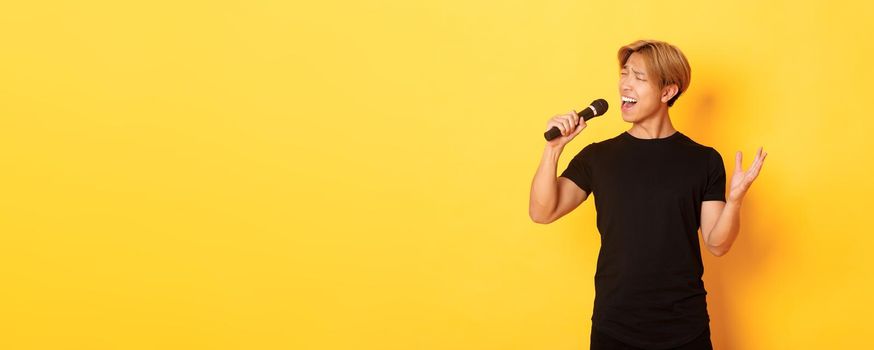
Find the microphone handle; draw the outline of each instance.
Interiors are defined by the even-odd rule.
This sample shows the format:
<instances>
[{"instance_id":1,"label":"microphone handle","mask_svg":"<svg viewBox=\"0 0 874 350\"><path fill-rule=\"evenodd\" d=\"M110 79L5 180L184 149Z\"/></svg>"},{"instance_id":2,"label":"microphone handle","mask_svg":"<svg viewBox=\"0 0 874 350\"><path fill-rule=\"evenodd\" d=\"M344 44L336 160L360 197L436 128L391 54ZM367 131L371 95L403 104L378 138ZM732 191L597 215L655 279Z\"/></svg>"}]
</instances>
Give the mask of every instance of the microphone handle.
<instances>
[{"instance_id":1,"label":"microphone handle","mask_svg":"<svg viewBox=\"0 0 874 350\"><path fill-rule=\"evenodd\" d=\"M591 105L576 114L585 121L587 121L595 116L596 118L594 107ZM561 136L561 131L558 127L554 126L551 129L544 133L544 136L547 141L550 141L560 136Z\"/></svg>"}]
</instances>

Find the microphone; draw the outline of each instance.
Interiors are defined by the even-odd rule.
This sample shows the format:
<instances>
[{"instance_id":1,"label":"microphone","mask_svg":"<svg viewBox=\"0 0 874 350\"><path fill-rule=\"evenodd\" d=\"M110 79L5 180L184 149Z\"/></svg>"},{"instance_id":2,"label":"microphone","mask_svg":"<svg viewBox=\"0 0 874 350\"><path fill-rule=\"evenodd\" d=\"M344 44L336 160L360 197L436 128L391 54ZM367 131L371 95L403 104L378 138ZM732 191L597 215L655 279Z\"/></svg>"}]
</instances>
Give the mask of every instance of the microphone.
<instances>
[{"instance_id":1,"label":"microphone","mask_svg":"<svg viewBox=\"0 0 874 350\"><path fill-rule=\"evenodd\" d=\"M608 108L608 104L606 100L602 99L597 99L592 102L588 107L577 113L584 121L588 121L590 119L601 115L605 113ZM561 136L561 131L558 127L554 126L551 129L544 133L544 136L548 142L549 141L558 137Z\"/></svg>"}]
</instances>

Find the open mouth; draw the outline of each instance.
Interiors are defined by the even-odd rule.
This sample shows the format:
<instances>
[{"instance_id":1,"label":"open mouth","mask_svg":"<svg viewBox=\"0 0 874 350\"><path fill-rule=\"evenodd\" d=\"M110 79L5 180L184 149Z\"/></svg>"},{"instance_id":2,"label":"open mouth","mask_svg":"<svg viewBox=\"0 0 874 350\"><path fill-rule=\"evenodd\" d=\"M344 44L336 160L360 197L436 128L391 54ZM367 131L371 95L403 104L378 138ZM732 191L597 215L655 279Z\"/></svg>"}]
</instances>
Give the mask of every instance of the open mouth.
<instances>
[{"instance_id":1,"label":"open mouth","mask_svg":"<svg viewBox=\"0 0 874 350\"><path fill-rule=\"evenodd\" d=\"M623 111L631 109L638 102L636 99L624 96L621 96L622 103L621 108Z\"/></svg>"}]
</instances>

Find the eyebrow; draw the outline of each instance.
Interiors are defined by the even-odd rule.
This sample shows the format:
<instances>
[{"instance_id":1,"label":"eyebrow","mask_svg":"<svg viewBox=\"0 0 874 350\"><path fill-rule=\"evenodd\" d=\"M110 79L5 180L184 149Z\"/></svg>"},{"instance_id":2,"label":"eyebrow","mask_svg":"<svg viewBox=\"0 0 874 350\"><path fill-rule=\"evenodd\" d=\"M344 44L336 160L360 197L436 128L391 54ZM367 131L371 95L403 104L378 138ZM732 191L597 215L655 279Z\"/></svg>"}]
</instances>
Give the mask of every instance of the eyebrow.
<instances>
[{"instance_id":1,"label":"eyebrow","mask_svg":"<svg viewBox=\"0 0 874 350\"><path fill-rule=\"evenodd\" d=\"M637 74L646 75L644 72L640 72L631 68L631 70ZM628 64L627 64L622 67L625 69L629 69L629 68Z\"/></svg>"}]
</instances>

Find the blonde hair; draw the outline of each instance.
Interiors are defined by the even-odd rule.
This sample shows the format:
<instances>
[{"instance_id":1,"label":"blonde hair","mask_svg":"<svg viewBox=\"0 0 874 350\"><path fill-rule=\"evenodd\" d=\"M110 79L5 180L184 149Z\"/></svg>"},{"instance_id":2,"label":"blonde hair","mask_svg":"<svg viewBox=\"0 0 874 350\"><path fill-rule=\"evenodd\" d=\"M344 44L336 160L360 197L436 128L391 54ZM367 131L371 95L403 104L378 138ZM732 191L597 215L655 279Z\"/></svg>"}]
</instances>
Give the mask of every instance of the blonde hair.
<instances>
[{"instance_id":1,"label":"blonde hair","mask_svg":"<svg viewBox=\"0 0 874 350\"><path fill-rule=\"evenodd\" d=\"M666 42L654 40L638 40L630 44L621 47L618 52L619 65L620 69L624 66L631 54L637 52L642 56L648 67L651 74L657 77L657 85L660 90L666 86L673 84L678 85L678 92L666 103L671 107L681 94L688 88L691 78L691 68L684 54L676 47Z\"/></svg>"}]
</instances>

